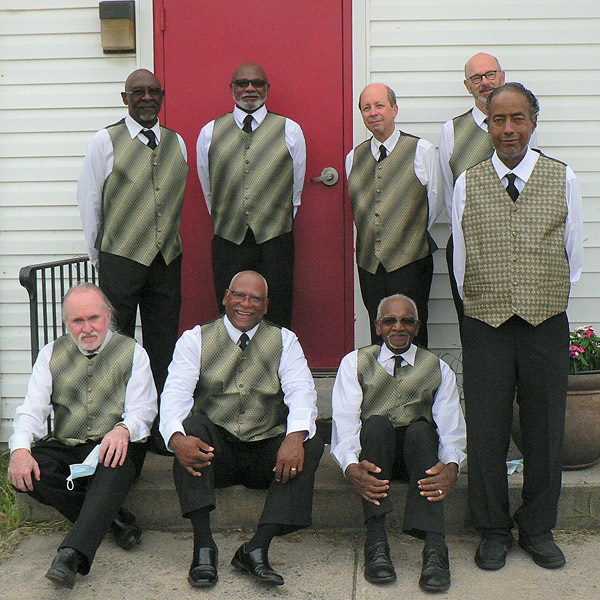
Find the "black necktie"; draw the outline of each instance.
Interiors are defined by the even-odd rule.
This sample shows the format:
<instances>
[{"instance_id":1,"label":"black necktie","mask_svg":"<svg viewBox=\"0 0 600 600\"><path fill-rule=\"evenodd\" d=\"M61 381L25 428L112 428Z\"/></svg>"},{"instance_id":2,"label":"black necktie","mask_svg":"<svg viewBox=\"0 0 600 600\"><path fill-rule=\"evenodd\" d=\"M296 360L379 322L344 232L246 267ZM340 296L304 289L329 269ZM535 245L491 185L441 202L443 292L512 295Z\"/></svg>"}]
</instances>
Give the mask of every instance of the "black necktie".
<instances>
[{"instance_id":1,"label":"black necktie","mask_svg":"<svg viewBox=\"0 0 600 600\"><path fill-rule=\"evenodd\" d=\"M243 352L246 348L248 344L249 340L249 336L244 332L240 337L238 343L238 344Z\"/></svg>"},{"instance_id":2,"label":"black necktie","mask_svg":"<svg viewBox=\"0 0 600 600\"><path fill-rule=\"evenodd\" d=\"M91 359L97 355L97 353L92 353L94 354L89 354L85 355L87 359Z\"/></svg>"},{"instance_id":3,"label":"black necktie","mask_svg":"<svg viewBox=\"0 0 600 600\"><path fill-rule=\"evenodd\" d=\"M395 378L398 374L401 368L403 360L402 356L398 355L397 354L394 358L395 362L394 369L394 376Z\"/></svg>"},{"instance_id":4,"label":"black necktie","mask_svg":"<svg viewBox=\"0 0 600 600\"><path fill-rule=\"evenodd\" d=\"M508 180L508 184L506 190L509 195L514 202L516 201L519 195L519 192L515 185L516 174L512 173L508 173L506 176Z\"/></svg>"},{"instance_id":5,"label":"black necktie","mask_svg":"<svg viewBox=\"0 0 600 600\"><path fill-rule=\"evenodd\" d=\"M387 155L387 151L384 145L382 143L380 146L380 152L379 156L378 161L379 162L383 161L386 157Z\"/></svg>"},{"instance_id":6,"label":"black necktie","mask_svg":"<svg viewBox=\"0 0 600 600\"><path fill-rule=\"evenodd\" d=\"M151 130L142 130L142 132L141 132L149 141L147 145L149 147L153 150L157 147L157 142L155 133Z\"/></svg>"},{"instance_id":7,"label":"black necktie","mask_svg":"<svg viewBox=\"0 0 600 600\"><path fill-rule=\"evenodd\" d=\"M253 118L250 114L245 117L242 130L247 133L251 133L252 131L252 122Z\"/></svg>"}]
</instances>

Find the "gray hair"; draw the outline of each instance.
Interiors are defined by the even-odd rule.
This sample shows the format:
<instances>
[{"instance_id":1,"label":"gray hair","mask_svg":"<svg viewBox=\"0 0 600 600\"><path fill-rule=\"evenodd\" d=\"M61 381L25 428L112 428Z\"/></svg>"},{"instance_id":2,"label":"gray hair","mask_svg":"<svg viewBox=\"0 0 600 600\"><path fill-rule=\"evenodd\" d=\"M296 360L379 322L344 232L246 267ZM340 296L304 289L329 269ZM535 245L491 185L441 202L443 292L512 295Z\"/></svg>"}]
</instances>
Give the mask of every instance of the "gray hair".
<instances>
[{"instance_id":1,"label":"gray hair","mask_svg":"<svg viewBox=\"0 0 600 600\"><path fill-rule=\"evenodd\" d=\"M110 301L103 291L96 285L90 282L80 282L70 288L65 294L62 301L62 317L64 321L66 319L65 306L67 300L72 293L80 291L94 291L98 293L102 300L106 308L106 312L112 311L114 316L114 309ZM112 320L108 327L113 331L113 322Z\"/></svg>"},{"instance_id":2,"label":"gray hair","mask_svg":"<svg viewBox=\"0 0 600 600\"><path fill-rule=\"evenodd\" d=\"M492 91L487 100L488 112L491 106L492 99L496 96L504 92L513 92L518 93L525 97L529 107L530 116L531 120L534 120L538 114L540 109L538 100L534 94L520 83L516 82L508 82Z\"/></svg>"},{"instance_id":3,"label":"gray hair","mask_svg":"<svg viewBox=\"0 0 600 600\"><path fill-rule=\"evenodd\" d=\"M397 300L402 299L408 301L413 308L415 313L415 316L417 320L419 319L417 306L413 299L403 294L394 294L384 298L379 302L377 310L377 320L381 319L382 313L382 308L385 302L389 300Z\"/></svg>"}]
</instances>

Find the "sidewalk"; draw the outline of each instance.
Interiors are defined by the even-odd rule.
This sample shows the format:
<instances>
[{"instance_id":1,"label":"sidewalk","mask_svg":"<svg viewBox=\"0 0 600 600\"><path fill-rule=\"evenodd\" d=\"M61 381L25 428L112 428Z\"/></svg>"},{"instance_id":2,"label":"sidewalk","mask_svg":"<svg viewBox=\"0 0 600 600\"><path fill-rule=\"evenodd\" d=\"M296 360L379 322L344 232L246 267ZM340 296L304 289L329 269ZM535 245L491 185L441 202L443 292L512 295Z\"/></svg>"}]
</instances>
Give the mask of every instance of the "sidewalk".
<instances>
[{"instance_id":1,"label":"sidewalk","mask_svg":"<svg viewBox=\"0 0 600 600\"><path fill-rule=\"evenodd\" d=\"M180 600L209 598L221 600L278 598L288 600L402 600L436 598L418 589L422 543L402 535L389 535L390 543L398 577L395 583L384 586L368 584L363 578L362 535L306 532L276 539L271 546L270 563L285 577L285 586L268 589L232 568L229 562L236 549L249 536L236 530L214 535L220 551L218 584L210 589L192 589L186 581L191 558L192 540L190 533L145 531L139 546L128 553L119 548L109 534L102 543L89 576L78 576L74 590L58 589L44 577L64 533L32 534L21 543L10 559L0 563L0 600L61 600L71 598L79 600ZM600 597L600 534L567 533L556 536L568 560L566 567L552 571L541 569L516 545L511 550L506 568L493 572L481 571L474 565L473 556L478 540L474 534L450 535L448 541L451 559L452 585L449 591L438 596L449 600L525 600L542 598L546 600L591 599Z\"/></svg>"}]
</instances>

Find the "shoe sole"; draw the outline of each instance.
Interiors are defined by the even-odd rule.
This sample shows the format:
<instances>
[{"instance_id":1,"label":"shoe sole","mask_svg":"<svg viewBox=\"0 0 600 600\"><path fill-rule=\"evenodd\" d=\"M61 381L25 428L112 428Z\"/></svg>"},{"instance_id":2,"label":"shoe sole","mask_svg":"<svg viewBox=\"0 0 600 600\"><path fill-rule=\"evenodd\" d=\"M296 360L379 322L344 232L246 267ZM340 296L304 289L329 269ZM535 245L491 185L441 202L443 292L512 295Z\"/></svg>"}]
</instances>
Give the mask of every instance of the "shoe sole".
<instances>
[{"instance_id":1,"label":"shoe sole","mask_svg":"<svg viewBox=\"0 0 600 600\"><path fill-rule=\"evenodd\" d=\"M240 562L235 558L231 560L231 565L241 571L246 573L256 580L269 585L283 585L284 581L273 580L273 579L262 578L255 575L249 570Z\"/></svg>"},{"instance_id":2,"label":"shoe sole","mask_svg":"<svg viewBox=\"0 0 600 600\"><path fill-rule=\"evenodd\" d=\"M394 572L394 574L387 577L376 578L369 576L366 573L364 576L366 581L373 584L383 584L390 583L394 582L397 578L396 574Z\"/></svg>"},{"instance_id":3,"label":"shoe sole","mask_svg":"<svg viewBox=\"0 0 600 600\"><path fill-rule=\"evenodd\" d=\"M519 545L523 550L529 554L535 563L539 566L543 568L550 569L554 569L562 567L566 564L566 559L563 558L555 560L554 562L550 562L546 560L542 559L538 557L537 553L533 552L519 539Z\"/></svg>"},{"instance_id":4,"label":"shoe sole","mask_svg":"<svg viewBox=\"0 0 600 600\"><path fill-rule=\"evenodd\" d=\"M73 589L75 581L71 582L67 581L64 577L58 574L55 574L51 572L45 574L46 578L50 580L57 585L63 587L70 589Z\"/></svg>"},{"instance_id":5,"label":"shoe sole","mask_svg":"<svg viewBox=\"0 0 600 600\"><path fill-rule=\"evenodd\" d=\"M123 550L127 551L131 550L134 545L138 543L142 535L141 527L135 534L128 539L126 543L119 543L117 540L117 545L123 549Z\"/></svg>"},{"instance_id":6,"label":"shoe sole","mask_svg":"<svg viewBox=\"0 0 600 600\"><path fill-rule=\"evenodd\" d=\"M475 563L480 569L493 571L494 570L498 570L502 568L506 565L506 560L500 563L498 562L486 562L479 560L475 557Z\"/></svg>"},{"instance_id":7,"label":"shoe sole","mask_svg":"<svg viewBox=\"0 0 600 600\"><path fill-rule=\"evenodd\" d=\"M189 583L191 587L198 588L205 588L214 586L217 582L218 580L218 576L213 580L215 581L201 580L194 580L190 577L188 575L188 583Z\"/></svg>"},{"instance_id":8,"label":"shoe sole","mask_svg":"<svg viewBox=\"0 0 600 600\"><path fill-rule=\"evenodd\" d=\"M443 592L447 591L450 587L450 583L449 582L447 586L440 587L436 587L424 585L420 584L421 589L425 590L424 591L437 593L438 592Z\"/></svg>"}]
</instances>

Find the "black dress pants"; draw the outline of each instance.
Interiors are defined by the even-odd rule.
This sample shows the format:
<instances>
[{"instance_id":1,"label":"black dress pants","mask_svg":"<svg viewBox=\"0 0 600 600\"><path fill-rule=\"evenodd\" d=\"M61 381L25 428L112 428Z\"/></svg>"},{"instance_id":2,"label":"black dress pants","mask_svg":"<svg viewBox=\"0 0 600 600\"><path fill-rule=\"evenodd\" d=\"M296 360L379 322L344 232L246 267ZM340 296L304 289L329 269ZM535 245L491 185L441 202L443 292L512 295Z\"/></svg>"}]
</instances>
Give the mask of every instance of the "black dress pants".
<instances>
[{"instance_id":1,"label":"black dress pants","mask_svg":"<svg viewBox=\"0 0 600 600\"><path fill-rule=\"evenodd\" d=\"M464 317L464 309L463 302L459 294L453 268L453 236L450 234L446 248L446 259L452 296L453 298L459 326L459 333Z\"/></svg>"},{"instance_id":2,"label":"black dress pants","mask_svg":"<svg viewBox=\"0 0 600 600\"><path fill-rule=\"evenodd\" d=\"M144 347L148 354L155 383L159 396L163 388L179 331L179 319L181 303L181 272L182 256L180 255L167 266L160 252L148 267L127 258L107 253L101 252L99 259L99 286L113 305L115 312L114 318L118 330L125 335L134 337L137 311L139 305Z\"/></svg>"},{"instance_id":3,"label":"black dress pants","mask_svg":"<svg viewBox=\"0 0 600 600\"><path fill-rule=\"evenodd\" d=\"M240 484L253 489L268 489L266 500L259 524L282 524L282 535L311 525L312 519L312 503L315 473L323 451L323 443L317 435L304 442L305 457L303 471L285 484L275 480L273 470L279 448L285 437L285 433L268 439L254 442L242 442L224 429L216 425L205 415L195 415L187 418L183 424L186 434L200 438L214 448L214 459L211 465L203 469L201 477L195 477L188 473L175 457L173 470L175 484L180 500L182 514L186 519L194 511L208 508L212 510L216 507L215 489Z\"/></svg>"},{"instance_id":4,"label":"black dress pants","mask_svg":"<svg viewBox=\"0 0 600 600\"><path fill-rule=\"evenodd\" d=\"M291 329L293 296L294 254L294 243L293 232L287 233L262 243L257 243L251 230L248 229L245 239L238 245L216 235L212 239L212 261L215 292L219 312L223 311L223 298L233 276L241 271L250 270L258 272L268 281L269 294L268 320L275 324Z\"/></svg>"},{"instance_id":5,"label":"black dress pants","mask_svg":"<svg viewBox=\"0 0 600 600\"><path fill-rule=\"evenodd\" d=\"M463 324L463 376L466 410L469 492L469 507L473 525L481 531L492 529L511 529L513 524L509 508L506 460L510 439L513 403L517 388L524 459L522 503L513 516L520 529L529 536L548 534L556 524L557 506L561 488L562 459L568 368L568 321L565 313L559 313L535 327L515 315L497 328L466 315Z\"/></svg>"},{"instance_id":6,"label":"black dress pants","mask_svg":"<svg viewBox=\"0 0 600 600\"><path fill-rule=\"evenodd\" d=\"M70 473L69 465L82 462L98 442L89 442L73 447L65 445L57 441L42 441L35 444L31 451L40 468L41 478L39 482L34 480L34 490L28 494L43 504L52 506L74 524L59 548L68 547L76 549L86 557L88 564L80 566L80 573L88 574L97 549L122 505L132 484L142 467L145 453L145 445L137 443L129 444L127 456L124 464L115 468L107 467L99 463L93 476L74 479L74 490L68 490L66 486L66 478Z\"/></svg>"},{"instance_id":7,"label":"black dress pants","mask_svg":"<svg viewBox=\"0 0 600 600\"><path fill-rule=\"evenodd\" d=\"M421 495L417 481L428 476L425 472L438 462L438 436L435 428L425 420L418 420L405 427L395 428L389 419L382 415L373 415L363 422L360 437L362 450L359 458L373 463L381 468L381 472L373 475L378 478L390 480L395 479L408 480L403 528L403 532L423 540L427 532L445 534L445 524L443 502L431 502ZM363 500L363 512L365 521L372 517L386 514L394 510L390 495L380 501L379 506Z\"/></svg>"},{"instance_id":8,"label":"black dress pants","mask_svg":"<svg viewBox=\"0 0 600 600\"><path fill-rule=\"evenodd\" d=\"M428 303L433 274L433 254L425 257L394 271L389 272L380 264L375 275L359 267L358 268L362 299L369 314L371 329L371 344L380 344L381 340L375 329L375 323L379 303L383 298L395 294L404 294L410 298L416 303L421 323L419 334L415 338L415 343L427 349L428 338L427 333Z\"/></svg>"}]
</instances>

